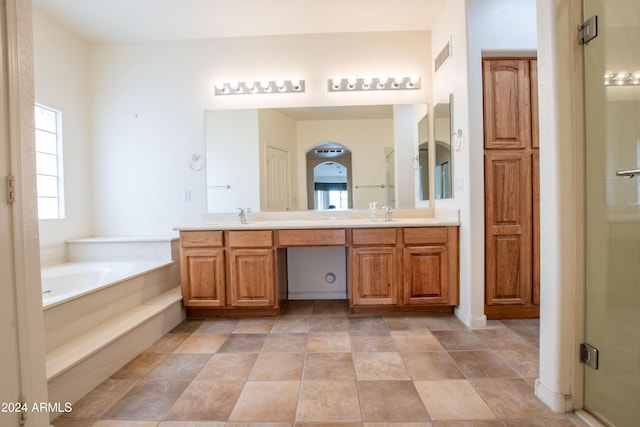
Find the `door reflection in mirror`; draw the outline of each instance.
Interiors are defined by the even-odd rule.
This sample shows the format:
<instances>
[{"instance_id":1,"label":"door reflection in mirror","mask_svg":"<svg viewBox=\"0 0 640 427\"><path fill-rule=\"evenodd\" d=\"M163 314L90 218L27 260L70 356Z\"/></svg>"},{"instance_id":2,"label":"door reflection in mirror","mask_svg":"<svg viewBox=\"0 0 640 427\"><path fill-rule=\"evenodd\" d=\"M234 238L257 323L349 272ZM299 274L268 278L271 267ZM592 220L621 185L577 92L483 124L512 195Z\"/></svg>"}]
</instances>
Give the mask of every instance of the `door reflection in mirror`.
<instances>
[{"instance_id":1,"label":"door reflection in mirror","mask_svg":"<svg viewBox=\"0 0 640 427\"><path fill-rule=\"evenodd\" d=\"M306 153L307 175L307 209L325 210L330 209L350 209L353 205L352 199L351 156L351 151L341 144L326 142L311 147Z\"/></svg>"}]
</instances>

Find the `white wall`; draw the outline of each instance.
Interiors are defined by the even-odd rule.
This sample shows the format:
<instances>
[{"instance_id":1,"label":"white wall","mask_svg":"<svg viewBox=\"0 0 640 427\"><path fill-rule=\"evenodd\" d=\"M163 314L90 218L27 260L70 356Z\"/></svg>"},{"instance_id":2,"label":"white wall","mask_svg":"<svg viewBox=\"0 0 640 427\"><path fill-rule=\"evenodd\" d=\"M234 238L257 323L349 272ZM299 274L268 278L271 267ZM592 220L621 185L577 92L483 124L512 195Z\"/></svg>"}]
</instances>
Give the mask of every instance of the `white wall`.
<instances>
[{"instance_id":1,"label":"white wall","mask_svg":"<svg viewBox=\"0 0 640 427\"><path fill-rule=\"evenodd\" d=\"M66 217L61 220L40 220L40 241L42 245L54 244L68 239L91 235L93 230L93 214L91 200L92 189L89 130L91 125L88 104L88 63L90 48L88 43L36 7L33 8L35 94L36 102L61 111L62 115L64 174L64 186Z\"/></svg>"},{"instance_id":2,"label":"white wall","mask_svg":"<svg viewBox=\"0 0 640 427\"><path fill-rule=\"evenodd\" d=\"M93 45L90 73L92 77L91 97L94 180L93 201L95 216L95 235L135 235L166 234L175 226L201 223L201 214L207 210L205 173L194 173L188 169L187 160L194 153L204 153L204 110L209 109L232 109L331 105L421 103L431 98L430 37L428 32L393 32L389 33L357 33L259 37L155 43ZM325 80L335 75L383 75L416 74L423 76L422 90L393 92L327 93ZM306 80L307 93L259 95L213 96L213 81L220 80L272 79L298 77ZM191 201L182 201L185 190L191 190Z\"/></svg>"},{"instance_id":3,"label":"white wall","mask_svg":"<svg viewBox=\"0 0 640 427\"><path fill-rule=\"evenodd\" d=\"M257 211L260 204L260 188L257 184L260 178L259 143L259 111L254 109L244 110L206 111L206 138L209 143L207 147L206 164L207 189L208 212L226 212L235 211L235 208L250 208Z\"/></svg>"},{"instance_id":4,"label":"white wall","mask_svg":"<svg viewBox=\"0 0 640 427\"><path fill-rule=\"evenodd\" d=\"M452 55L434 75L433 104L453 93L453 106L452 129L462 131L462 149L453 152L453 167L454 195L452 199L438 200L437 207L454 207L460 209L461 218L460 237L460 304L455 312L467 325L480 326L485 325L484 306L484 194L482 75L481 61L483 53L530 53L536 51L536 0L525 0L516 2L508 0L448 0L432 31L432 52L436 55L450 39Z\"/></svg>"},{"instance_id":5,"label":"white wall","mask_svg":"<svg viewBox=\"0 0 640 427\"><path fill-rule=\"evenodd\" d=\"M368 208L369 202L378 202L379 206L386 204L386 189L378 187L356 189L354 185L365 186L385 185L386 167L385 148L394 146L394 124L392 119L364 119L362 120L327 120L301 121L297 122L298 152L298 168L301 172L301 184L306 180L306 153L311 147L324 142L334 142L345 146L352 152L353 208L362 209ZM298 198L301 202L300 207L306 210L306 185L299 185L298 190Z\"/></svg>"}]
</instances>

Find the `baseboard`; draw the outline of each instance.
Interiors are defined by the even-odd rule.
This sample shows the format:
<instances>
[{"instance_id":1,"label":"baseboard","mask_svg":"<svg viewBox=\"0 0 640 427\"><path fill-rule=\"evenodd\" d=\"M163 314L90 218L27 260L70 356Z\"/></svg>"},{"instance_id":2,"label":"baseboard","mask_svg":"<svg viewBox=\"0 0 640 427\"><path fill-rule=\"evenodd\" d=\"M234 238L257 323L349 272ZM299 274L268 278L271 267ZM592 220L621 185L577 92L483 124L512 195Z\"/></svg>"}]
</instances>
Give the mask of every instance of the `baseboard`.
<instances>
[{"instance_id":1,"label":"baseboard","mask_svg":"<svg viewBox=\"0 0 640 427\"><path fill-rule=\"evenodd\" d=\"M535 395L552 410L556 412L565 413L573 411L573 400L571 395L566 395L562 393L553 391L548 388L537 378L535 381Z\"/></svg>"}]
</instances>

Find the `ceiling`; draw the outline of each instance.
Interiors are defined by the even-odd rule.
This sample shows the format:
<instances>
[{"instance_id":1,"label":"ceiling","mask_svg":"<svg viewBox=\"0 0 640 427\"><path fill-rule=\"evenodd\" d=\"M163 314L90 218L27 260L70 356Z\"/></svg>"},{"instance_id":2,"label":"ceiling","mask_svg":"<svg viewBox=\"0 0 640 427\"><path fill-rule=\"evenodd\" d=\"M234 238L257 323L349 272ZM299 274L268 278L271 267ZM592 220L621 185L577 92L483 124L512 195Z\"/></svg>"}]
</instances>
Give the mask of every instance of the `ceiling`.
<instances>
[{"instance_id":1,"label":"ceiling","mask_svg":"<svg viewBox=\"0 0 640 427\"><path fill-rule=\"evenodd\" d=\"M88 40L94 42L137 42L294 34L349 32L402 31L425 31L431 29L446 0L107 0L32 0L34 4Z\"/></svg>"}]
</instances>

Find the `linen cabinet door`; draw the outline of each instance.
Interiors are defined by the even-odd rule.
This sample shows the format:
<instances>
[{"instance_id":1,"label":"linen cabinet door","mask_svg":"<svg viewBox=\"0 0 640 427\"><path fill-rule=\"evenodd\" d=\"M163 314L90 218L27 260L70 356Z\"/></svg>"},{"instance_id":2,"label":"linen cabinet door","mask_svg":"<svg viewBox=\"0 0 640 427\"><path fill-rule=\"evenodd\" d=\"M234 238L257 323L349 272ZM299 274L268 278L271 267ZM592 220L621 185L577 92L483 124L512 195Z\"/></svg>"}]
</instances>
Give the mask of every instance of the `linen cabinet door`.
<instances>
[{"instance_id":1,"label":"linen cabinet door","mask_svg":"<svg viewBox=\"0 0 640 427\"><path fill-rule=\"evenodd\" d=\"M183 248L181 258L181 284L183 296L183 305L186 307L218 307L225 306L225 274L224 251L222 248L217 249Z\"/></svg>"}]
</instances>

